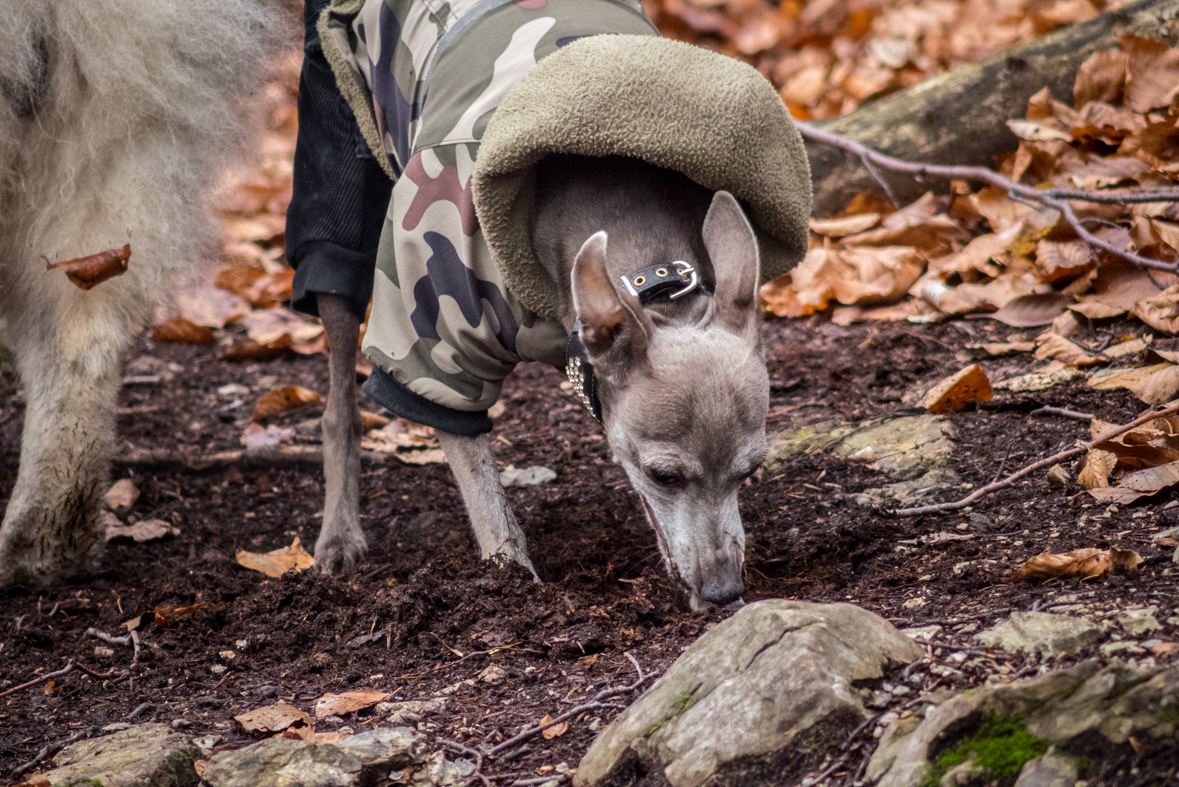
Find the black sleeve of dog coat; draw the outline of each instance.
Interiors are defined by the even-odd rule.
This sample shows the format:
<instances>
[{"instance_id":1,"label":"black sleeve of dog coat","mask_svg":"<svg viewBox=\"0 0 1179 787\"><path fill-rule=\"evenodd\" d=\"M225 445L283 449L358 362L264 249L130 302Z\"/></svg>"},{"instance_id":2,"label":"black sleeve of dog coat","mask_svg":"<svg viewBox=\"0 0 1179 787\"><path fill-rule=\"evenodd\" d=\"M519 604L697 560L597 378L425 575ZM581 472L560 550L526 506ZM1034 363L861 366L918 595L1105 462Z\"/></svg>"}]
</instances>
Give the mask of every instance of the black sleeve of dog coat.
<instances>
[{"instance_id":1,"label":"black sleeve of dog coat","mask_svg":"<svg viewBox=\"0 0 1179 787\"><path fill-rule=\"evenodd\" d=\"M291 307L306 314L318 314L314 293L327 292L344 296L362 321L372 292L377 248L392 189L392 182L371 154L349 106L337 88L335 78L325 58L315 23L328 0L308 0L305 6L305 46L298 100L298 133L294 162L292 198L288 207L285 238L287 258L296 270Z\"/></svg>"},{"instance_id":2,"label":"black sleeve of dog coat","mask_svg":"<svg viewBox=\"0 0 1179 787\"><path fill-rule=\"evenodd\" d=\"M398 417L452 434L473 437L492 431L493 425L486 411L462 411L441 405L411 390L379 367L374 367L373 372L362 387L363 392L371 399Z\"/></svg>"}]
</instances>

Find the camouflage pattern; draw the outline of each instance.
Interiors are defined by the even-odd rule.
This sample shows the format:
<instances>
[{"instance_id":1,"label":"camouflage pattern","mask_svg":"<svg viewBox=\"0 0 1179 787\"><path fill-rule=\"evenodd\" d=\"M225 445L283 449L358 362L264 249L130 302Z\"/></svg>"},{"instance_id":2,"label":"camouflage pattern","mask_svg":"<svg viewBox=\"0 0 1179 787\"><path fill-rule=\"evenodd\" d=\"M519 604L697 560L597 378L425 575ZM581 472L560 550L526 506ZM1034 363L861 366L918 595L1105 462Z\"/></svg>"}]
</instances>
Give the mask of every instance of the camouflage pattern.
<instances>
[{"instance_id":1,"label":"camouflage pattern","mask_svg":"<svg viewBox=\"0 0 1179 787\"><path fill-rule=\"evenodd\" d=\"M356 14L334 14L328 21L336 41L347 40L353 64L368 85L385 154L397 178L378 251L371 318L362 349L376 364L409 389L440 405L463 411L484 411L497 400L503 380L519 361L540 361L563 368L566 333L559 324L539 319L508 292L478 225L471 193L471 178L482 132L507 91L537 61L578 37L603 33L658 35L636 0L367 0Z\"/></svg>"}]
</instances>

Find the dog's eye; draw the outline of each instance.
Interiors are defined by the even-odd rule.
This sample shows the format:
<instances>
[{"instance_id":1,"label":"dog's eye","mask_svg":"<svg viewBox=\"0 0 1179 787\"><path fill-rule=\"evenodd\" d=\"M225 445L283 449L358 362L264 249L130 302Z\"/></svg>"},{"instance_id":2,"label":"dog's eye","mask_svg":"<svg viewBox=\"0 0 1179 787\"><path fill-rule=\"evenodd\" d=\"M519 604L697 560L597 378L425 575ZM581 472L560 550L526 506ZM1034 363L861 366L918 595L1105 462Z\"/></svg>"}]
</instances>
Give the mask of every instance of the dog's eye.
<instances>
[{"instance_id":1,"label":"dog's eye","mask_svg":"<svg viewBox=\"0 0 1179 787\"><path fill-rule=\"evenodd\" d=\"M667 488L675 488L683 485L683 477L676 472L650 468L649 467L648 474L653 481L660 486Z\"/></svg>"}]
</instances>

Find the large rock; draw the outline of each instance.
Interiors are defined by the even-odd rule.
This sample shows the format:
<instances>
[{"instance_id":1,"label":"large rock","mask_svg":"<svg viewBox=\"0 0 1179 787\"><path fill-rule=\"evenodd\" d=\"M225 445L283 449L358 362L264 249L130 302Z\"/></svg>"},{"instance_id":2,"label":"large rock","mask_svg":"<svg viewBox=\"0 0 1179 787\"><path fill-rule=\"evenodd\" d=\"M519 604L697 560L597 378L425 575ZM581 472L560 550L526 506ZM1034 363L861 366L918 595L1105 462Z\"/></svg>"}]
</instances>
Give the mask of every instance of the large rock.
<instances>
[{"instance_id":1,"label":"large rock","mask_svg":"<svg viewBox=\"0 0 1179 787\"><path fill-rule=\"evenodd\" d=\"M1014 654L1025 653L1045 658L1057 655L1072 655L1101 637L1101 630L1098 625L1085 619L1041 612L1015 612L1008 619L977 635L976 639L989 647L997 647Z\"/></svg>"},{"instance_id":2,"label":"large rock","mask_svg":"<svg viewBox=\"0 0 1179 787\"><path fill-rule=\"evenodd\" d=\"M103 787L187 787L199 781L192 762L201 754L187 737L162 724L151 723L134 726L105 736L77 742L67 747L53 759L56 767L43 775L53 786L81 784Z\"/></svg>"},{"instance_id":3,"label":"large rock","mask_svg":"<svg viewBox=\"0 0 1179 787\"><path fill-rule=\"evenodd\" d=\"M660 679L598 737L578 768L576 785L600 784L627 769L636 772L655 771L653 784L665 779L674 787L697 787L705 782L724 783L730 774L749 769L756 758L780 755L808 730L822 730L820 737L848 731L868 715L852 682L881 677L889 667L921 657L923 649L880 617L852 605L769 600L748 605L693 644Z\"/></svg>"},{"instance_id":4,"label":"large rock","mask_svg":"<svg viewBox=\"0 0 1179 787\"><path fill-rule=\"evenodd\" d=\"M212 787L350 787L374 783L392 771L422 765L428 752L421 734L407 728L378 729L352 736L334 744L279 738L271 738L238 750L220 752L209 759L202 778Z\"/></svg>"},{"instance_id":5,"label":"large rock","mask_svg":"<svg viewBox=\"0 0 1179 787\"><path fill-rule=\"evenodd\" d=\"M1096 661L1086 661L1073 667L1004 686L962 693L927 710L923 719L912 717L894 722L885 731L865 775L881 787L916 787L930 783L947 783L942 770L965 758L985 782L998 778L991 768L1015 768L1021 785L1063 784L1073 772L1058 758L1077 759L1071 752L1093 759L1101 740L1119 747L1135 736L1141 740L1155 739L1173 746L1179 721L1179 667L1135 669L1115 664L1101 669ZM1056 757L1043 757L1054 748Z\"/></svg>"}]
</instances>

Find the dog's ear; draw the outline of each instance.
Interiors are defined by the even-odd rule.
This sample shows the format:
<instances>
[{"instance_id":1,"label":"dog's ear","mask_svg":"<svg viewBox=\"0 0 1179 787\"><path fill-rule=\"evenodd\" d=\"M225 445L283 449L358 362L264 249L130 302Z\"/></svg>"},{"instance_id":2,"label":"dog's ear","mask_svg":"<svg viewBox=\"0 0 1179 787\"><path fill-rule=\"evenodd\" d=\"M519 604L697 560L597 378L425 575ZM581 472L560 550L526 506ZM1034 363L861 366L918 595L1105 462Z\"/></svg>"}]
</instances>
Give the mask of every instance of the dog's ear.
<instances>
[{"instance_id":1,"label":"dog's ear","mask_svg":"<svg viewBox=\"0 0 1179 787\"><path fill-rule=\"evenodd\" d=\"M713 199L703 225L703 239L712 263L716 284L715 300L717 305L716 318L731 330L741 335L756 327L758 314L759 266L758 246L752 227L734 197L726 191L718 191Z\"/></svg>"},{"instance_id":2,"label":"dog's ear","mask_svg":"<svg viewBox=\"0 0 1179 787\"><path fill-rule=\"evenodd\" d=\"M599 231L586 240L577 254L571 275L574 309L581 323L580 336L591 360L597 363L607 354L624 346L630 351L631 357L644 354L648 345L650 326L637 298L627 292L622 291L611 281L606 268L607 246L607 232Z\"/></svg>"}]
</instances>

